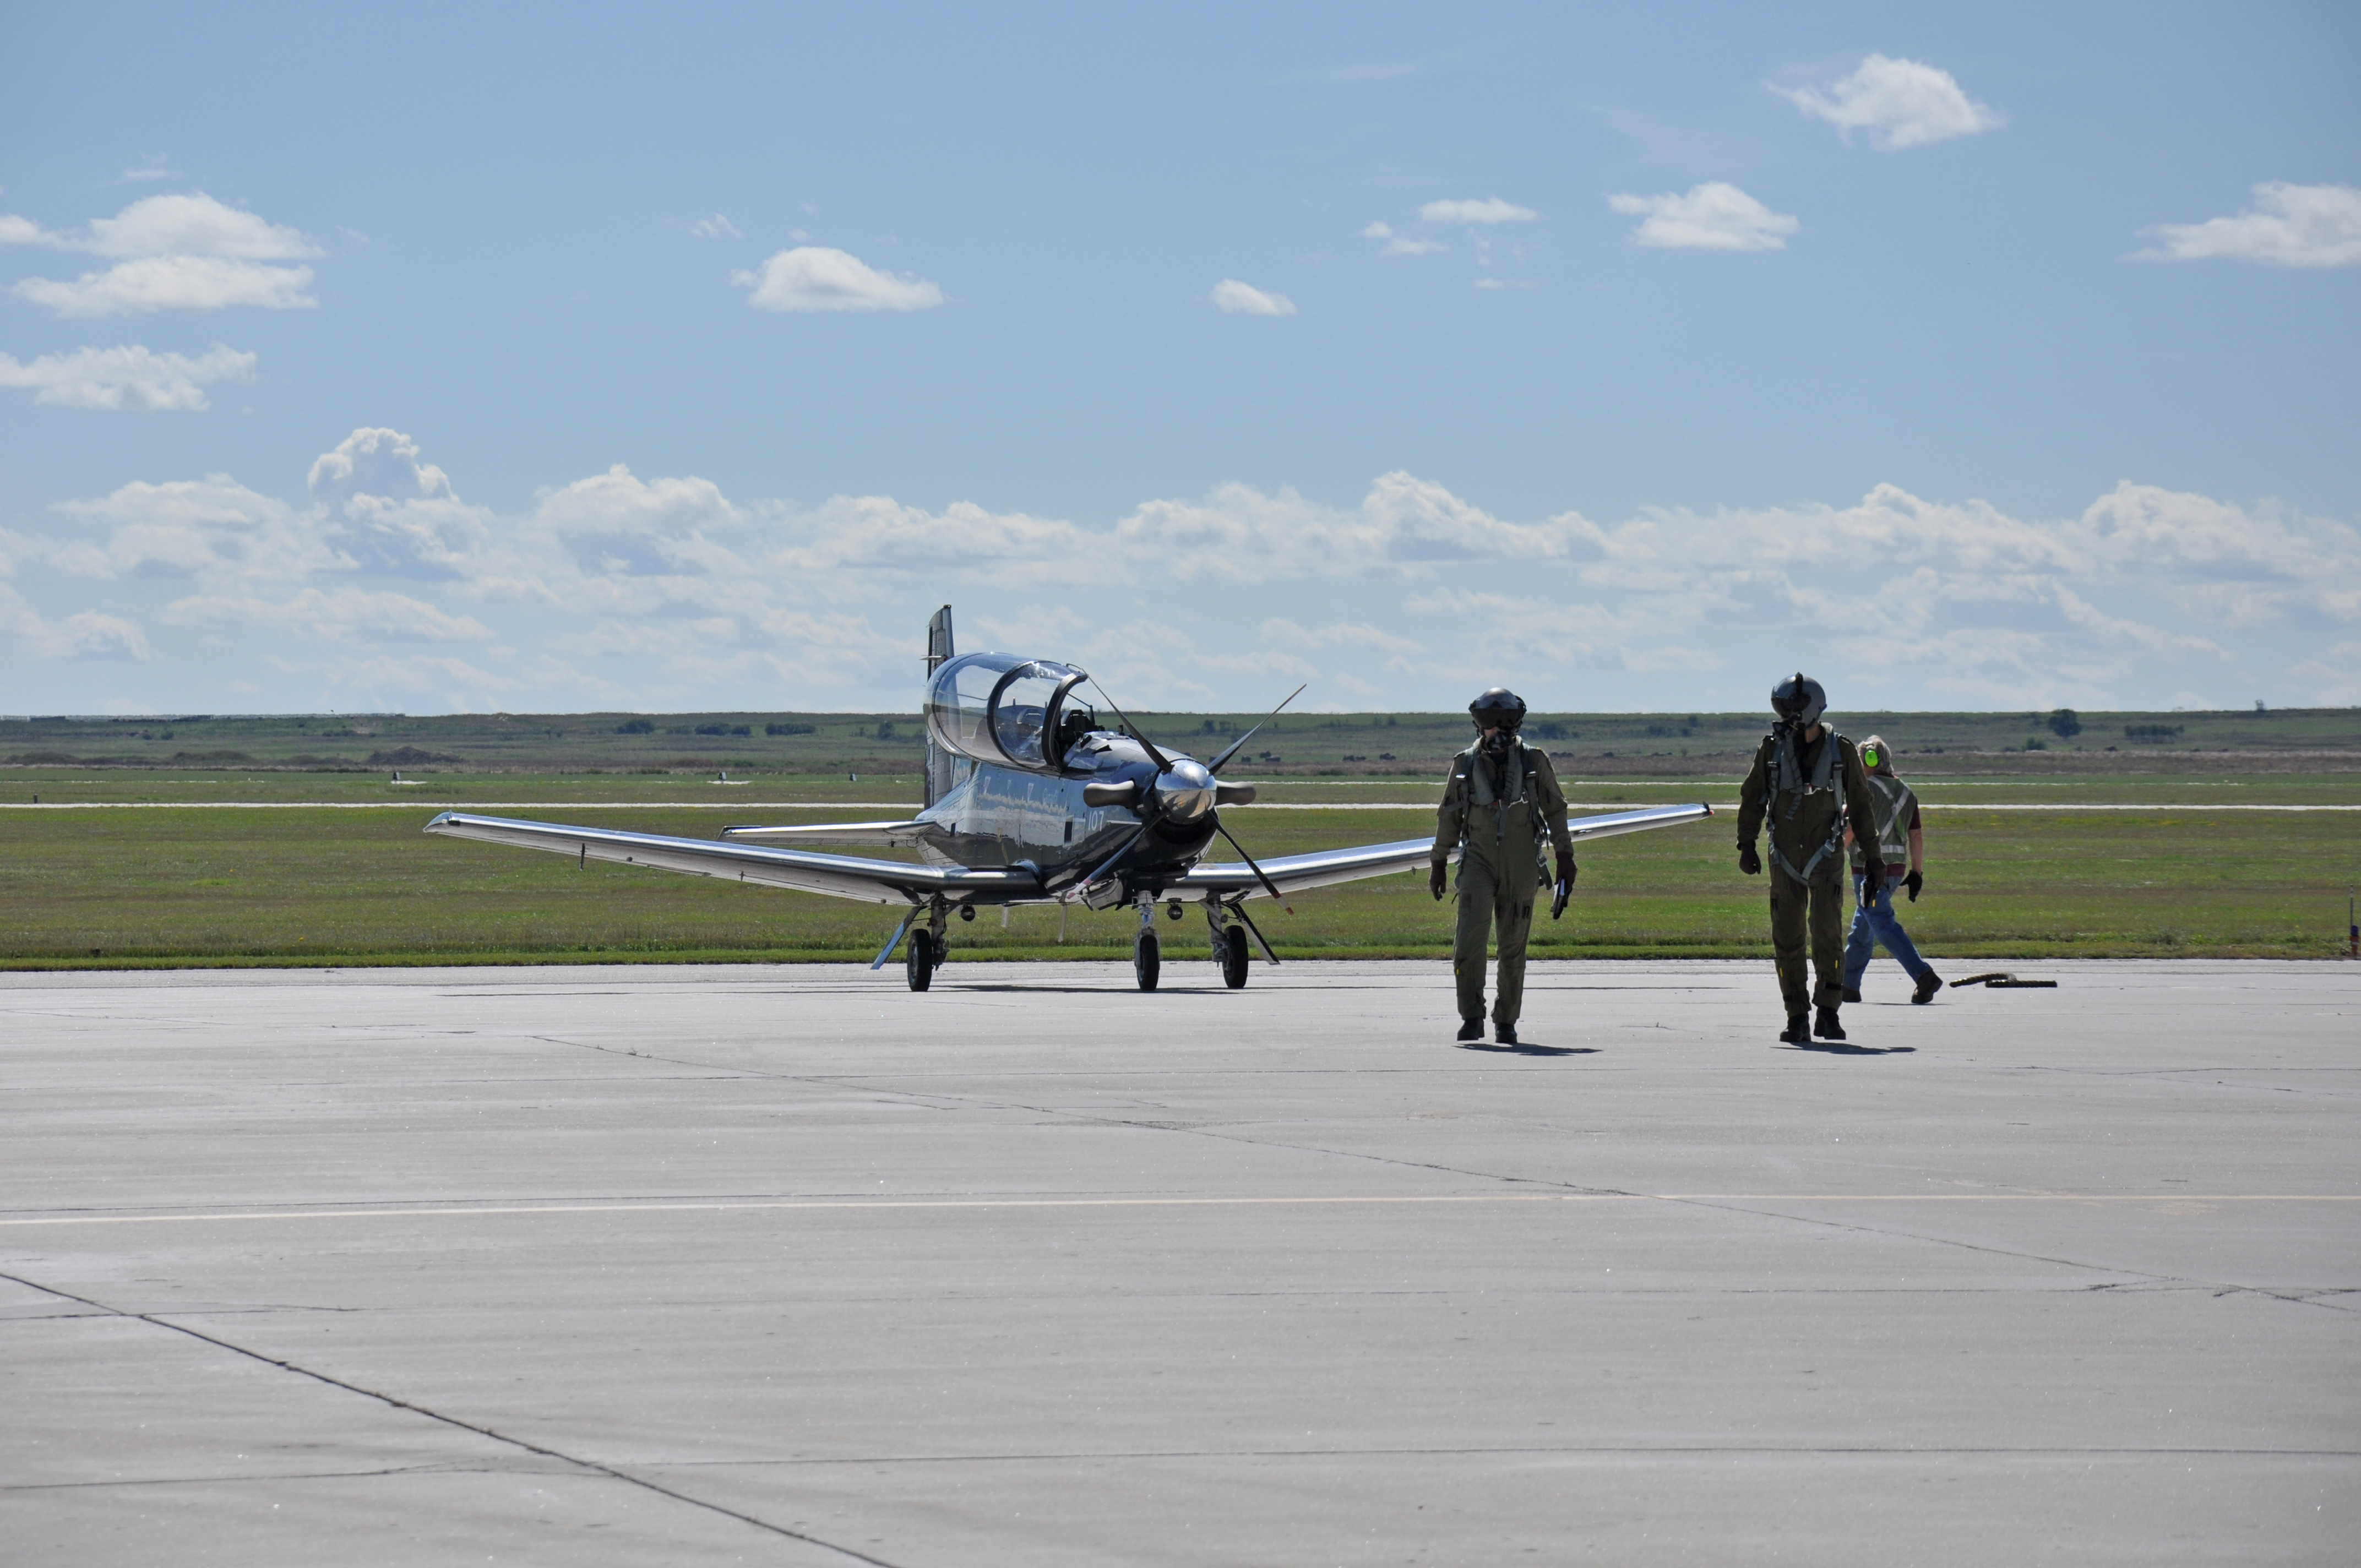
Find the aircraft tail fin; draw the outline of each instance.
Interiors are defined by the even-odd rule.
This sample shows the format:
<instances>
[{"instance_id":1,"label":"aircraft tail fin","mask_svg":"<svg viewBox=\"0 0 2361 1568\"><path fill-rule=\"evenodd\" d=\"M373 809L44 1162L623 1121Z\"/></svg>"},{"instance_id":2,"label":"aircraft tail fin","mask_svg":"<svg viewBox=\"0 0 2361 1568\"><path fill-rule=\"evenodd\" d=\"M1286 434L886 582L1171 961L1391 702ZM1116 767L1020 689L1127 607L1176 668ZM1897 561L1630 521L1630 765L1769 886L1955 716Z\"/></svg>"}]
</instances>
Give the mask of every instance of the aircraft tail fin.
<instances>
[{"instance_id":1,"label":"aircraft tail fin","mask_svg":"<svg viewBox=\"0 0 2361 1568\"><path fill-rule=\"evenodd\" d=\"M936 745L930 727L927 730L925 803L930 807L952 787L957 759ZM952 607L945 604L933 615L928 628L927 668L929 678L941 664L955 657Z\"/></svg>"}]
</instances>

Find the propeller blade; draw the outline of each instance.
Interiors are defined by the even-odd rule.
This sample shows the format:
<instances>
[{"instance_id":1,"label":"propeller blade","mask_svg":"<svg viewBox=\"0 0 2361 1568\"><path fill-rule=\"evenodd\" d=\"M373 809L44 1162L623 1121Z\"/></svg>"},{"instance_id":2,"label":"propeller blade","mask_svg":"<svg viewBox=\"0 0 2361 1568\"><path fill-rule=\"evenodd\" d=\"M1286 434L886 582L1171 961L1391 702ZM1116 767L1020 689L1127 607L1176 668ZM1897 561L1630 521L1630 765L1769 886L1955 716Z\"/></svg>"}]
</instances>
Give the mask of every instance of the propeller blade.
<instances>
[{"instance_id":1,"label":"propeller blade","mask_svg":"<svg viewBox=\"0 0 2361 1568\"><path fill-rule=\"evenodd\" d=\"M1270 945L1247 914L1241 902L1231 904L1230 909L1254 938L1268 962L1276 966L1279 961Z\"/></svg>"},{"instance_id":2,"label":"propeller blade","mask_svg":"<svg viewBox=\"0 0 2361 1568\"><path fill-rule=\"evenodd\" d=\"M1209 773L1218 773L1221 768L1266 724L1275 718L1309 685L1301 685L1285 699L1262 721L1241 736L1206 765Z\"/></svg>"},{"instance_id":3,"label":"propeller blade","mask_svg":"<svg viewBox=\"0 0 2361 1568\"><path fill-rule=\"evenodd\" d=\"M1137 830L1112 854L1082 880L1082 885L1086 886L1101 880L1114 865L1131 850L1148 830L1153 822L1142 822Z\"/></svg>"},{"instance_id":4,"label":"propeller blade","mask_svg":"<svg viewBox=\"0 0 2361 1568\"><path fill-rule=\"evenodd\" d=\"M1284 895L1258 864L1228 830L1216 820L1216 829L1254 872L1273 899L1281 903L1284 908Z\"/></svg>"},{"instance_id":5,"label":"propeller blade","mask_svg":"<svg viewBox=\"0 0 2361 1568\"><path fill-rule=\"evenodd\" d=\"M1172 765L1170 761L1124 712L1093 675L1092 685L1106 700L1109 707L1122 721L1127 732L1141 744L1160 773L1170 772Z\"/></svg>"},{"instance_id":6,"label":"propeller blade","mask_svg":"<svg viewBox=\"0 0 2361 1568\"><path fill-rule=\"evenodd\" d=\"M882 968L887 961L919 913L915 906L896 927L871 966L873 970Z\"/></svg>"}]
</instances>

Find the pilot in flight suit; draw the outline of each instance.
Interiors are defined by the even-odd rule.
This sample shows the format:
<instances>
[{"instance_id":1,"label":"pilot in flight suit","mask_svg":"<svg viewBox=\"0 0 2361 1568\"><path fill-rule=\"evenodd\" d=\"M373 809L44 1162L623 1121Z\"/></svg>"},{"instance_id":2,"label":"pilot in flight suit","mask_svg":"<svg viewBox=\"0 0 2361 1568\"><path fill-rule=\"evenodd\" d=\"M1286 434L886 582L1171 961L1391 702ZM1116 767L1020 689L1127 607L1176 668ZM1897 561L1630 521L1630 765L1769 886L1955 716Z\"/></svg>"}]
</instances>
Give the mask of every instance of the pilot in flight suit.
<instances>
[{"instance_id":1,"label":"pilot in flight suit","mask_svg":"<svg viewBox=\"0 0 2361 1568\"><path fill-rule=\"evenodd\" d=\"M1449 853L1459 849L1458 906L1453 957L1463 1043L1482 1036L1488 940L1497 927L1499 977L1492 1015L1499 1043L1515 1045L1534 900L1543 882L1541 848L1545 831L1556 846L1557 884L1568 890L1576 874L1564 796L1545 751L1525 747L1517 735L1527 707L1521 697L1495 686L1469 706L1481 739L1455 758L1441 806L1431 859L1430 888L1437 900L1444 895Z\"/></svg>"},{"instance_id":2,"label":"pilot in flight suit","mask_svg":"<svg viewBox=\"0 0 2361 1568\"><path fill-rule=\"evenodd\" d=\"M1763 740L1742 786L1737 833L1741 871L1752 876L1763 869L1754 841L1768 815L1772 861L1770 900L1776 972L1787 1016L1782 1042L1807 1046L1814 1036L1839 1042L1847 1037L1838 1016L1842 995L1844 838L1848 817L1863 827L1864 873L1872 887L1882 884L1883 869L1874 839L1874 803L1854 743L1820 723L1826 698L1820 684L1799 674L1775 687L1771 701L1780 720ZM1807 994L1805 966L1807 935L1817 986ZM1806 1006L1817 1003L1817 1017L1807 1024Z\"/></svg>"}]
</instances>

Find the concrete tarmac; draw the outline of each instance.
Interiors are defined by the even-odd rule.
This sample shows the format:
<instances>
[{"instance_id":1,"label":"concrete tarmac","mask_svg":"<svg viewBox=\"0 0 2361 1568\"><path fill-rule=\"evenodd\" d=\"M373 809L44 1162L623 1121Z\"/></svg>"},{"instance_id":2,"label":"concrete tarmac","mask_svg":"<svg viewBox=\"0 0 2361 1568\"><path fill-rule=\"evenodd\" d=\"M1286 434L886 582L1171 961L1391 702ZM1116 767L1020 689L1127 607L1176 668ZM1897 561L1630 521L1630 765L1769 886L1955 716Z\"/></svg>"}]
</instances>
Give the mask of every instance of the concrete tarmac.
<instances>
[{"instance_id":1,"label":"concrete tarmac","mask_svg":"<svg viewBox=\"0 0 2361 1568\"><path fill-rule=\"evenodd\" d=\"M28 1564L1069 1564L2353 1563L2361 1550L2361 964L2015 962L2059 989L1950 992L1921 1008L1882 959L1845 1051L1786 1049L1769 964L1538 963L1521 1050L1455 1047L1448 976L1437 963L1293 962L1228 992L1202 959L1169 959L1160 993L1137 993L1126 965L952 965L921 995L893 969L754 967L58 974L0 977L0 1562Z\"/></svg>"}]
</instances>

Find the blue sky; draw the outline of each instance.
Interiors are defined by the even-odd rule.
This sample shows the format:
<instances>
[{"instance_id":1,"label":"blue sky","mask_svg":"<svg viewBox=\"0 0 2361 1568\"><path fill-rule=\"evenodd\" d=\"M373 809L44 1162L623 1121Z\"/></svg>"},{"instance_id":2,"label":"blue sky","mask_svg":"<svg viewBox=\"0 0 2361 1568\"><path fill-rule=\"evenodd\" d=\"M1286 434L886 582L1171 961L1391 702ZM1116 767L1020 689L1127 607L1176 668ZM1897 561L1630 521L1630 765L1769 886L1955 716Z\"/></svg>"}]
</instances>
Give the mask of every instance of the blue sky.
<instances>
[{"instance_id":1,"label":"blue sky","mask_svg":"<svg viewBox=\"0 0 2361 1568\"><path fill-rule=\"evenodd\" d=\"M2361 13L2349 6L1389 8L411 8L402 12L19 5L0 14L0 624L7 711L905 707L928 609L956 603L964 638L1084 661L1135 706L1254 707L1308 678L1314 707L1433 708L1504 680L1548 708L1753 708L1781 671L1818 673L1839 707L2360 704Z\"/></svg>"}]
</instances>

